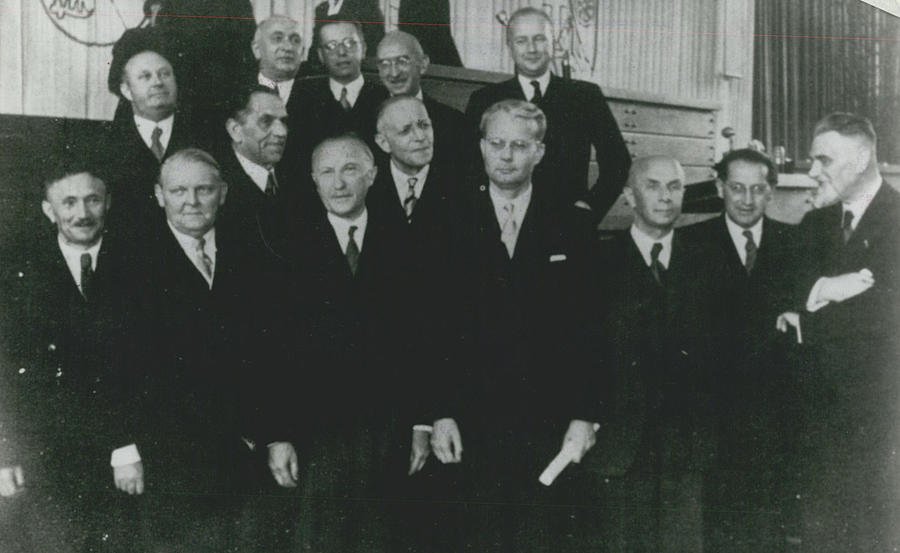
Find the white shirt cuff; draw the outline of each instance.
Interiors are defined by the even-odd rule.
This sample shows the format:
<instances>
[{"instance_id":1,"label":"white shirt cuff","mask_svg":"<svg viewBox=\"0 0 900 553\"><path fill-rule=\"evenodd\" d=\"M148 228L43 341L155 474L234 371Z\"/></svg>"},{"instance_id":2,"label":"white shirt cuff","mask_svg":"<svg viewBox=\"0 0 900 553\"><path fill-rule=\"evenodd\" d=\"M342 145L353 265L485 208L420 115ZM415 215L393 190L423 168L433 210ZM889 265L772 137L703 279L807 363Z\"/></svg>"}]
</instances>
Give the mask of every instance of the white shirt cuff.
<instances>
[{"instance_id":1,"label":"white shirt cuff","mask_svg":"<svg viewBox=\"0 0 900 553\"><path fill-rule=\"evenodd\" d=\"M416 431L422 431L430 433L433 432L433 426L429 425L419 424L413 426L413 430Z\"/></svg>"},{"instance_id":2,"label":"white shirt cuff","mask_svg":"<svg viewBox=\"0 0 900 553\"><path fill-rule=\"evenodd\" d=\"M113 467L120 467L142 461L135 443L126 446L113 450L110 461L110 465Z\"/></svg>"},{"instance_id":3,"label":"white shirt cuff","mask_svg":"<svg viewBox=\"0 0 900 553\"><path fill-rule=\"evenodd\" d=\"M818 300L818 297L820 290L824 283L824 276L816 281L811 291L806 304L806 310L811 313L816 311L828 305L829 301L822 301Z\"/></svg>"}]
</instances>

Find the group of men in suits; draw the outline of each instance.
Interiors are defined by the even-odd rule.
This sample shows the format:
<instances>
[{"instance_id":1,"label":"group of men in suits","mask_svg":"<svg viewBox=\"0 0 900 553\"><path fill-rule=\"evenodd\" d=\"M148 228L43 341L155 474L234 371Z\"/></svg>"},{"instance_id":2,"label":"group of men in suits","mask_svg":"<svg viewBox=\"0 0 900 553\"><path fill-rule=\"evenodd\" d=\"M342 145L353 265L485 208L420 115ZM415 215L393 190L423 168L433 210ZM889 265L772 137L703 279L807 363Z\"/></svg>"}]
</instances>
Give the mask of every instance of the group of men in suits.
<instances>
[{"instance_id":1,"label":"group of men in suits","mask_svg":"<svg viewBox=\"0 0 900 553\"><path fill-rule=\"evenodd\" d=\"M69 159L44 179L43 211L54 228L3 263L3 417L0 423L0 494L18 512L0 524L18 551L243 551L247 550L358 551L596 551L780 551L794 534L817 550L885 549L896 544L897 495L884 488L896 479L897 350L890 337L898 321L897 223L900 197L878 174L875 131L864 117L833 113L817 125L811 151L818 206L797 229L765 217L778 174L768 157L748 149L729 152L716 167L725 213L703 224L677 229L686 183L682 165L668 156L630 159L599 88L549 74L552 30L544 12L525 7L511 16L507 37L518 76L474 93L466 116L424 94L420 82L430 60L413 36L388 32L375 48L381 87L360 73L367 42L357 22L327 20L317 29L317 54L329 75L299 80L301 45L297 23L279 16L260 22L250 48L259 65L258 77L228 93L219 130L202 136L178 107L178 84L164 48L155 42L123 48L120 90L132 113L115 121L97 167ZM598 244L594 224L622 190L635 215L630 229ZM573 463L549 487L537 479L556 455ZM586 183L591 145L602 169L598 183Z\"/></svg>"}]
</instances>

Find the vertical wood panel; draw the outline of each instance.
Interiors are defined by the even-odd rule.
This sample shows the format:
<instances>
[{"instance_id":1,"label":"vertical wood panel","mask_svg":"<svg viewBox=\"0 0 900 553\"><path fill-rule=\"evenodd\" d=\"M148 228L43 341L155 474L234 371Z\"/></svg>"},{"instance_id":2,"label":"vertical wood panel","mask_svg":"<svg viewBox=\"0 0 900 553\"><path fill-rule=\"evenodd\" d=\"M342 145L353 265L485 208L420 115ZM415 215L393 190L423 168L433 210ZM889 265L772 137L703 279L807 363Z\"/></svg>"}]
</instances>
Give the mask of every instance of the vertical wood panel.
<instances>
[{"instance_id":1,"label":"vertical wood panel","mask_svg":"<svg viewBox=\"0 0 900 553\"><path fill-rule=\"evenodd\" d=\"M3 0L0 4L0 113L20 114L24 113L23 96L22 55L22 0Z\"/></svg>"}]
</instances>

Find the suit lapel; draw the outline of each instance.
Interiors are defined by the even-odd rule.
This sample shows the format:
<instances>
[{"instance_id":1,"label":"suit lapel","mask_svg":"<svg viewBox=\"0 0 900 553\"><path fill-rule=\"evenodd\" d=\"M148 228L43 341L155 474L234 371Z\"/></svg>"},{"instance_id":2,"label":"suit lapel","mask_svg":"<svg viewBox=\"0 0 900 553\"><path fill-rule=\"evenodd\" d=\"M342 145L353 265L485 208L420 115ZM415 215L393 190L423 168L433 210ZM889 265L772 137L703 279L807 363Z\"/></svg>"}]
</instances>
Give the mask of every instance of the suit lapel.
<instances>
[{"instance_id":1,"label":"suit lapel","mask_svg":"<svg viewBox=\"0 0 900 553\"><path fill-rule=\"evenodd\" d=\"M727 215L723 214L719 218L717 224L717 240L724 253L728 269L728 274L735 278L747 278L746 268L742 262L736 246L728 229L726 219ZM763 236L766 236L764 231Z\"/></svg>"},{"instance_id":2,"label":"suit lapel","mask_svg":"<svg viewBox=\"0 0 900 553\"><path fill-rule=\"evenodd\" d=\"M896 212L897 193L893 191L888 183L884 182L867 209L845 247L856 249L861 247L868 249L871 242L876 241L883 232L897 221L890 221L892 208Z\"/></svg>"}]
</instances>

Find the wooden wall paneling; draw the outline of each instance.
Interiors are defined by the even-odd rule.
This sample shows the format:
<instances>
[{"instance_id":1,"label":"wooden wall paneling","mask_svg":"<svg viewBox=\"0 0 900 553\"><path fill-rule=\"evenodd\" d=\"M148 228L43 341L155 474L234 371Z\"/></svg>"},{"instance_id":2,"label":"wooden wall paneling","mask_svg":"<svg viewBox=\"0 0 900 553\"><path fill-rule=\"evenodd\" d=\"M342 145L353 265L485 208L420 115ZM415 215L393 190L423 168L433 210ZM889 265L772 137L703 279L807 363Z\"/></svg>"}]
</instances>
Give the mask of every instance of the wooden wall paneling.
<instances>
[{"instance_id":1,"label":"wooden wall paneling","mask_svg":"<svg viewBox=\"0 0 900 553\"><path fill-rule=\"evenodd\" d=\"M22 34L23 0L3 0L0 4L0 45L0 113L15 114L24 114L23 89L22 44Z\"/></svg>"}]
</instances>

